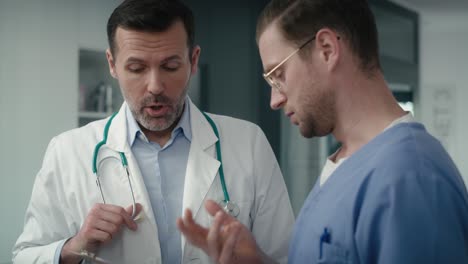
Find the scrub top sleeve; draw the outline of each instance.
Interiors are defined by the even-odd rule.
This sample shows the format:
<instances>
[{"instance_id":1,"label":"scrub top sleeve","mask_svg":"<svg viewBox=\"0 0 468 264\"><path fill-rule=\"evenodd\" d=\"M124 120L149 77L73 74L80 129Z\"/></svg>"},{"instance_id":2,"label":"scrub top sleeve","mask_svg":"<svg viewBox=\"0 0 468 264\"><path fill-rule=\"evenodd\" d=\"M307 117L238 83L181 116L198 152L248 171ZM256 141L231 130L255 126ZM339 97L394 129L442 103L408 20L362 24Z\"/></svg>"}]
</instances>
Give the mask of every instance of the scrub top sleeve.
<instances>
[{"instance_id":1,"label":"scrub top sleeve","mask_svg":"<svg viewBox=\"0 0 468 264\"><path fill-rule=\"evenodd\" d=\"M383 264L397 263L401 264L420 263L468 263L468 208L466 196L460 195L460 190L440 175L435 174L434 170L420 170L419 172L413 171L404 171L398 176L388 174L378 179L392 178L396 180L382 184L370 181L367 187L366 194L358 220L355 232L355 239L359 256L361 263L376 263Z\"/></svg>"}]
</instances>

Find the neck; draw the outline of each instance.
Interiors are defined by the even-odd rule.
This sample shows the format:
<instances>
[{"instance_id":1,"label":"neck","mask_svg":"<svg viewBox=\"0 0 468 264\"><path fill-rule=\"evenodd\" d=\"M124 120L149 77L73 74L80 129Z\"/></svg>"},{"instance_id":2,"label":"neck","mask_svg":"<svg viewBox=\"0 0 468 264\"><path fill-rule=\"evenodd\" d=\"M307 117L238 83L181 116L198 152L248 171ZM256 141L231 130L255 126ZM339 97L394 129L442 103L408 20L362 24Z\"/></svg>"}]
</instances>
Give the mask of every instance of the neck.
<instances>
[{"instance_id":1,"label":"neck","mask_svg":"<svg viewBox=\"0 0 468 264\"><path fill-rule=\"evenodd\" d=\"M366 75L353 72L348 75L343 80L340 90L337 94L336 110L337 116L336 124L332 133L342 146L336 157L338 159L349 156L366 144L383 131L391 122L405 114L394 98L386 83L382 74L379 70L371 79Z\"/></svg>"}]
</instances>

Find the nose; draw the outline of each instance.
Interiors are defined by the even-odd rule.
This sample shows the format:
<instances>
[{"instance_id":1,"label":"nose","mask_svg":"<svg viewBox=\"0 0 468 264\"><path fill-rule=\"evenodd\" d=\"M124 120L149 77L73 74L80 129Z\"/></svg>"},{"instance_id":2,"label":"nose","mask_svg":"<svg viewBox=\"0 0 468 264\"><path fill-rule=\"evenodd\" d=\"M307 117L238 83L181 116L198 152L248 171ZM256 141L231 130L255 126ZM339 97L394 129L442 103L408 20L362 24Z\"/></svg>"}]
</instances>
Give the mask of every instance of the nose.
<instances>
[{"instance_id":1,"label":"nose","mask_svg":"<svg viewBox=\"0 0 468 264\"><path fill-rule=\"evenodd\" d=\"M278 110L283 107L285 103L287 100L287 98L285 94L281 92L276 89L272 88L271 90L271 94L270 107L274 110Z\"/></svg>"},{"instance_id":2,"label":"nose","mask_svg":"<svg viewBox=\"0 0 468 264\"><path fill-rule=\"evenodd\" d=\"M148 75L148 81L147 88L148 92L149 92L153 94L159 94L163 92L164 90L165 84L161 75L158 71L159 70L153 70L150 73L149 77Z\"/></svg>"}]
</instances>

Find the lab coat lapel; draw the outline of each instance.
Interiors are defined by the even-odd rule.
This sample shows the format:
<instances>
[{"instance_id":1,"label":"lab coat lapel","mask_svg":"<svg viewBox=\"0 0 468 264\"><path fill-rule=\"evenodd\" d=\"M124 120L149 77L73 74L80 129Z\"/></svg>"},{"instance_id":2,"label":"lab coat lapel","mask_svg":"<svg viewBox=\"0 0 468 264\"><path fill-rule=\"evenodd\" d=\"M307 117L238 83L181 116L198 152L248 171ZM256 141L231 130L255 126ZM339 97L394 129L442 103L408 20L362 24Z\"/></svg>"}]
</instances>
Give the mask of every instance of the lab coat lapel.
<instances>
[{"instance_id":1,"label":"lab coat lapel","mask_svg":"<svg viewBox=\"0 0 468 264\"><path fill-rule=\"evenodd\" d=\"M198 108L190 101L192 138L186 171L184 189L183 208L188 208L192 210L195 217L202 205L202 203L217 174L220 163L216 158L215 149L215 144L218 139L214 133L210 125Z\"/></svg>"},{"instance_id":2,"label":"lab coat lapel","mask_svg":"<svg viewBox=\"0 0 468 264\"><path fill-rule=\"evenodd\" d=\"M126 110L127 105L124 101L119 111L113 120L109 130L106 146L118 152L125 152L126 149L128 149L127 134Z\"/></svg>"},{"instance_id":3,"label":"lab coat lapel","mask_svg":"<svg viewBox=\"0 0 468 264\"><path fill-rule=\"evenodd\" d=\"M127 125L126 110L127 104L124 102L118 113L115 117L109 129L107 144L107 148L108 147L114 151L119 152L123 152L127 158L129 170L131 177L133 186L135 189L135 197L136 201L142 203L143 207L148 215L147 216L151 218L156 227L156 223L153 214L151 205L149 197L141 172L128 143L127 136Z\"/></svg>"},{"instance_id":4,"label":"lab coat lapel","mask_svg":"<svg viewBox=\"0 0 468 264\"><path fill-rule=\"evenodd\" d=\"M127 104L124 102L118 113L113 120L108 133L107 147L115 151L124 153L127 159L132 184L134 191L135 199L137 203L141 203L144 211L143 217L148 219L151 223L151 226L154 232L149 233L144 235L151 236L150 240L155 242L156 248L154 249L159 251L159 244L157 227L149 197L141 172L129 145L127 138L127 125L126 110ZM126 181L126 177L121 177L122 180ZM127 181L124 185L128 185Z\"/></svg>"},{"instance_id":5,"label":"lab coat lapel","mask_svg":"<svg viewBox=\"0 0 468 264\"><path fill-rule=\"evenodd\" d=\"M193 212L194 218L203 206L203 202L217 174L221 163L216 159L215 148L215 144L218 139L214 133L210 125L198 108L190 100L190 110L192 137L185 177L183 201L183 209L188 208ZM185 239L182 235L182 245L184 250Z\"/></svg>"}]
</instances>

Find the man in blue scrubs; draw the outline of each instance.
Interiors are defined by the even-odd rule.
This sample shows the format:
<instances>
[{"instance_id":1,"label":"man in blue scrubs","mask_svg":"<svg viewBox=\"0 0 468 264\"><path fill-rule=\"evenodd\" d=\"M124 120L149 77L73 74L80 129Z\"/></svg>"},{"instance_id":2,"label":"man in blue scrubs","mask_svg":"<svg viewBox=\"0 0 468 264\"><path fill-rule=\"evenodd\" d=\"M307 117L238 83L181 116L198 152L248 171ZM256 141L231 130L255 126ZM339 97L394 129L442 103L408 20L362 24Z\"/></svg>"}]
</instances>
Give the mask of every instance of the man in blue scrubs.
<instances>
[{"instance_id":1,"label":"man in blue scrubs","mask_svg":"<svg viewBox=\"0 0 468 264\"><path fill-rule=\"evenodd\" d=\"M289 263L468 263L468 194L458 170L441 144L426 131L423 125L414 121L412 116L400 108L386 84L379 61L376 23L366 0L272 0L260 16L257 26L257 40L265 72L264 77L272 87L271 106L274 110L282 108L293 124L297 125L304 137L324 136L331 134L341 143L341 147L328 159L320 177L305 203L297 220L289 249ZM217 205L208 201L205 208L215 217L212 225L207 229L195 223L189 211L177 224L188 240L208 253L214 261L224 263L268 263L276 261L261 252L247 229L221 211Z\"/></svg>"}]
</instances>

